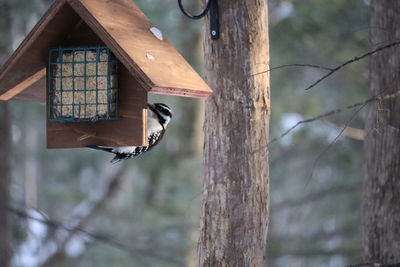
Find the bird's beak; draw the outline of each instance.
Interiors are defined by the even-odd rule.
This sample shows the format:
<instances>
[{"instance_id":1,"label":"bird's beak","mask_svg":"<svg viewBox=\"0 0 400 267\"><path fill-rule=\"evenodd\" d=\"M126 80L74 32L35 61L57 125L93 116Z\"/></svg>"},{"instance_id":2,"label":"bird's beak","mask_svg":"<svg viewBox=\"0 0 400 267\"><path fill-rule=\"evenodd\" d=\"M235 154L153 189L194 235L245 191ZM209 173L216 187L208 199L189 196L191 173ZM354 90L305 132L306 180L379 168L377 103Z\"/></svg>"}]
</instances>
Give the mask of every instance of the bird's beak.
<instances>
[{"instance_id":1,"label":"bird's beak","mask_svg":"<svg viewBox=\"0 0 400 267\"><path fill-rule=\"evenodd\" d=\"M155 109L155 108L153 104L147 104L148 109L152 110L153 112Z\"/></svg>"}]
</instances>

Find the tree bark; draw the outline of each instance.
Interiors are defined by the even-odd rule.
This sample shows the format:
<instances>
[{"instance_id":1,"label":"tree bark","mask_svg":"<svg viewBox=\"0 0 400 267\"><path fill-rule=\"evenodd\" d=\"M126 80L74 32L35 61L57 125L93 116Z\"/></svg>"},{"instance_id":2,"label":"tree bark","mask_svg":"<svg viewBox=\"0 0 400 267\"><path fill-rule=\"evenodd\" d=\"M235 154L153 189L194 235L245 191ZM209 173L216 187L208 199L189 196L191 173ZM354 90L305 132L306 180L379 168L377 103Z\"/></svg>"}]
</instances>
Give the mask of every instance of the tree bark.
<instances>
[{"instance_id":1,"label":"tree bark","mask_svg":"<svg viewBox=\"0 0 400 267\"><path fill-rule=\"evenodd\" d=\"M9 205L10 199L9 194L11 177L10 156L11 147L10 128L10 113L8 107L8 103L2 102L0 100L0 266L5 267L9 266L9 262L11 257L11 249L10 245L11 239L10 226L8 218L9 218L7 209Z\"/></svg>"},{"instance_id":2,"label":"tree bark","mask_svg":"<svg viewBox=\"0 0 400 267\"><path fill-rule=\"evenodd\" d=\"M266 149L253 153L268 142L270 104L269 93L269 74L251 75L268 69L269 65L268 27L267 20L267 0L234 1L230 0L219 0L220 18L220 39L216 41L210 40L209 20L205 18L207 30L204 39L207 81L215 93L206 101L205 114L205 163L203 193L202 215L198 248L199 266L230 267L263 266L265 262L268 221L268 154Z\"/></svg>"},{"instance_id":3,"label":"tree bark","mask_svg":"<svg viewBox=\"0 0 400 267\"><path fill-rule=\"evenodd\" d=\"M363 257L364 261L385 264L400 263L400 102L399 97L391 100L382 101L370 105L367 117L365 148L366 159L365 164L365 176L363 192ZM400 47L396 46L376 54L370 58L370 96L389 94L400 91ZM400 39L400 0L372 0L371 5L371 33L370 38L373 45L388 42Z\"/></svg>"},{"instance_id":4,"label":"tree bark","mask_svg":"<svg viewBox=\"0 0 400 267\"><path fill-rule=\"evenodd\" d=\"M11 233L8 212L8 208L10 200L11 166L11 122L10 124L11 114L9 110L8 103L0 101L0 266L5 267L10 266L11 253ZM11 26L10 7L8 3L0 4L0 32L1 36L0 45L0 66L3 64L9 53L9 45L11 42L10 30Z\"/></svg>"}]
</instances>

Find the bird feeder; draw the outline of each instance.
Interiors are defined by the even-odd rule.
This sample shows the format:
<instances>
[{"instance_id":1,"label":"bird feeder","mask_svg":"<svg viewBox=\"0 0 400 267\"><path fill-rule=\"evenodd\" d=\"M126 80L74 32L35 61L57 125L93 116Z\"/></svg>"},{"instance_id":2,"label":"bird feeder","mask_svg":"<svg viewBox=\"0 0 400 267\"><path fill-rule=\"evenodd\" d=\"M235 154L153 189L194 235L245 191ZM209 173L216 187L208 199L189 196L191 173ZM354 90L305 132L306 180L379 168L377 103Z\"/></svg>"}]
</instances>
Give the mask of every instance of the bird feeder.
<instances>
[{"instance_id":1,"label":"bird feeder","mask_svg":"<svg viewBox=\"0 0 400 267\"><path fill-rule=\"evenodd\" d=\"M48 75L47 79L48 95L48 117L51 122L73 122L90 121L119 119L118 112L119 103L118 94L118 62L110 50L105 46L97 46L99 47L50 48L49 52Z\"/></svg>"},{"instance_id":2,"label":"bird feeder","mask_svg":"<svg viewBox=\"0 0 400 267\"><path fill-rule=\"evenodd\" d=\"M138 146L147 145L147 93L152 93L201 98L205 98L212 93L210 88L143 13L131 0L56 0L5 64L0 71L0 100L12 100L46 102L47 108L47 148L78 148L90 145L115 146Z\"/></svg>"}]
</instances>

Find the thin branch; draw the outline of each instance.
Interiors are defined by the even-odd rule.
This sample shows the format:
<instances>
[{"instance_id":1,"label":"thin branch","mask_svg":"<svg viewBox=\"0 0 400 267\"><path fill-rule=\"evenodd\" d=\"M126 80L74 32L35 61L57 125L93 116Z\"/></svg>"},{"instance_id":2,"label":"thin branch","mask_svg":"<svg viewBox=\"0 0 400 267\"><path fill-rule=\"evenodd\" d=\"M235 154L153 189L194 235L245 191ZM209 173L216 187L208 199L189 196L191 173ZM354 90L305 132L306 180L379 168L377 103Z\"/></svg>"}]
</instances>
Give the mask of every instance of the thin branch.
<instances>
[{"instance_id":1,"label":"thin branch","mask_svg":"<svg viewBox=\"0 0 400 267\"><path fill-rule=\"evenodd\" d=\"M157 259L163 261L167 261L175 264L181 267L182 262L173 258L169 256L161 255L145 249L129 247L120 242L115 240L111 238L106 235L94 233L88 231L80 227L76 227L72 228L52 219L48 218L41 218L30 215L23 210L13 207L8 207L8 212L10 212L21 218L28 219L44 224L52 228L60 228L70 232L83 234L92 239L124 252L133 257L141 256L145 256L150 258Z\"/></svg>"},{"instance_id":2,"label":"thin branch","mask_svg":"<svg viewBox=\"0 0 400 267\"><path fill-rule=\"evenodd\" d=\"M366 100L362 102L353 104L345 107L333 110L309 119L300 121L284 132L279 136L274 138L265 146L263 146L251 152L254 154L268 148L268 146L274 143L283 138L296 128L301 125L307 123L313 122L336 114L349 109L353 109L359 106L363 106L375 101L381 100L385 100L393 98L398 97L400 93L400 91L393 94L377 97L373 97ZM329 69L329 73L328 73L312 84L305 89L308 90L314 87L325 79L332 75L344 67L352 63L356 62L372 55L383 50L396 46L400 44L400 40L396 41L388 44L377 48L362 55L356 57L341 64L334 68L329 68L321 66L309 64L292 64L275 67L268 70L264 72L258 73L260 74L271 71L271 70L291 66L306 66L319 68L324 69Z\"/></svg>"},{"instance_id":3,"label":"thin branch","mask_svg":"<svg viewBox=\"0 0 400 267\"><path fill-rule=\"evenodd\" d=\"M375 96L368 99L364 101L356 103L340 108L333 110L308 119L299 121L294 125L280 135L272 139L268 144L269 145L270 145L278 141L283 138L296 128L302 124L314 122L322 119L342 112L346 110L351 110L355 108L369 104L369 103L381 100L387 100L395 98L400 96L400 91L394 93L381 96ZM254 151L252 153L260 151L258 150ZM265 148L264 146L261 150Z\"/></svg>"},{"instance_id":4,"label":"thin branch","mask_svg":"<svg viewBox=\"0 0 400 267\"><path fill-rule=\"evenodd\" d=\"M344 193L353 192L357 189L361 187L359 183L353 183L355 184L347 185L341 185L331 188L323 189L319 191L312 193L308 194L306 197L294 199L288 199L275 204L271 204L271 210L274 212L278 212L284 209L289 207L291 208L301 206L308 203L316 201L329 196L333 194L337 194Z\"/></svg>"},{"instance_id":5,"label":"thin branch","mask_svg":"<svg viewBox=\"0 0 400 267\"><path fill-rule=\"evenodd\" d=\"M308 90L314 87L327 78L344 67L355 62L359 61L372 55L383 50L396 46L400 44L400 41L396 41L383 46L377 48L362 55L354 57L354 58L343 63L339 65L331 70L326 74L306 88L305 90Z\"/></svg>"},{"instance_id":6,"label":"thin branch","mask_svg":"<svg viewBox=\"0 0 400 267\"><path fill-rule=\"evenodd\" d=\"M344 67L355 62L359 61L376 53L389 48L396 46L400 44L400 40L395 41L383 46L381 46L373 50L359 56L357 56L333 68L320 65L312 64L298 63L288 64L277 66L261 72L250 75L250 77L270 72L274 70L291 67L307 67L325 70L329 72L313 83L304 90L308 90L314 87L318 84ZM381 44L386 42L381 42L383 43L378 43Z\"/></svg>"},{"instance_id":7,"label":"thin branch","mask_svg":"<svg viewBox=\"0 0 400 267\"><path fill-rule=\"evenodd\" d=\"M317 157L314 161L312 167L309 179L308 180L305 185L305 189L306 188L311 180L312 180L314 172L318 163L325 153L330 150L330 149L339 139L345 130L347 126L348 125L354 120L357 115L367 104L368 103L364 103L347 121L344 126L340 131L333 141L332 141L319 153Z\"/></svg>"},{"instance_id":8,"label":"thin branch","mask_svg":"<svg viewBox=\"0 0 400 267\"><path fill-rule=\"evenodd\" d=\"M313 64L307 64L295 63L293 64L287 64L274 67L273 67L269 69L268 70L253 74L250 77L262 74L267 73L274 70L291 67L307 67L321 69L328 71L333 71L333 68L331 68L324 66Z\"/></svg>"},{"instance_id":9,"label":"thin branch","mask_svg":"<svg viewBox=\"0 0 400 267\"><path fill-rule=\"evenodd\" d=\"M336 249L326 249L317 244L317 245L311 248L304 245L313 242L303 242L302 245L296 248L292 248L291 246L283 247L276 247L274 248L271 246L268 254L272 257L282 256L282 251L285 251L283 255L291 255L305 257L318 257L325 256L327 257L337 255L345 255L358 253L358 248L354 247L343 246ZM385 266L379 266L382 267L387 267Z\"/></svg>"},{"instance_id":10,"label":"thin branch","mask_svg":"<svg viewBox=\"0 0 400 267\"><path fill-rule=\"evenodd\" d=\"M382 90L382 92L367 100L362 103L358 103L350 106L356 107L360 106L359 104L362 106L352 115L344 125L337 136L335 137L333 141L332 141L322 150L314 161L312 167L311 171L310 176L305 185L305 189L307 187L309 182L312 180L315 169L318 163L325 153L330 150L330 149L338 140L344 132L349 124L354 120L356 116L368 103L379 100L386 100L400 96L400 91L391 94L383 95L388 89L387 87L386 89Z\"/></svg>"},{"instance_id":11,"label":"thin branch","mask_svg":"<svg viewBox=\"0 0 400 267\"><path fill-rule=\"evenodd\" d=\"M120 168L117 172L108 179L107 183L99 187L96 192L80 203L75 207L67 220L62 224L72 229L76 229L84 227L93 217L101 205L111 198L116 191L127 168ZM43 255L40 266L54 266L54 262L59 260L65 257L65 248L76 235L76 231L66 231L63 229L57 229L54 234L54 238L47 241L44 245L50 247L56 247L57 249L53 250L47 249L49 250L43 249L47 254Z\"/></svg>"},{"instance_id":12,"label":"thin branch","mask_svg":"<svg viewBox=\"0 0 400 267\"><path fill-rule=\"evenodd\" d=\"M298 243L303 243L306 241L312 240L315 242L328 240L337 236L341 237L346 236L348 237L357 235L357 233L354 229L354 225L350 223L343 226L338 229L331 231L326 231L324 228L319 231L311 233L305 232L307 233L293 234L287 234L289 233L281 234L275 234L275 235L271 233L270 238L274 240L278 240L281 244L283 242Z\"/></svg>"}]
</instances>

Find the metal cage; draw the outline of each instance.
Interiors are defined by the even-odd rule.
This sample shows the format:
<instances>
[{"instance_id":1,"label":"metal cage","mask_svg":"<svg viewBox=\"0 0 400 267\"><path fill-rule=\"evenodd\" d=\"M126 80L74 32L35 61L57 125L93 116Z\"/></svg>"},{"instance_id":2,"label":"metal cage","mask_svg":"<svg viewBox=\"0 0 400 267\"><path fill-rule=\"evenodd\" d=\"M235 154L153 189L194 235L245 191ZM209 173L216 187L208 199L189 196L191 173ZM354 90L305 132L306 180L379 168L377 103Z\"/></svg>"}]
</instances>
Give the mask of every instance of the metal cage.
<instances>
[{"instance_id":1,"label":"metal cage","mask_svg":"<svg viewBox=\"0 0 400 267\"><path fill-rule=\"evenodd\" d=\"M96 46L94 47L78 47L68 48L58 47L49 49L48 76L48 117L50 121L59 122L72 122L106 120L114 120L119 118L118 110L119 102L118 73L118 63L112 52L105 46Z\"/></svg>"}]
</instances>

